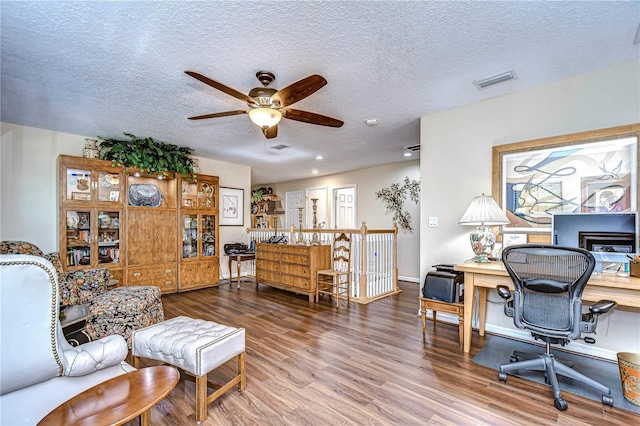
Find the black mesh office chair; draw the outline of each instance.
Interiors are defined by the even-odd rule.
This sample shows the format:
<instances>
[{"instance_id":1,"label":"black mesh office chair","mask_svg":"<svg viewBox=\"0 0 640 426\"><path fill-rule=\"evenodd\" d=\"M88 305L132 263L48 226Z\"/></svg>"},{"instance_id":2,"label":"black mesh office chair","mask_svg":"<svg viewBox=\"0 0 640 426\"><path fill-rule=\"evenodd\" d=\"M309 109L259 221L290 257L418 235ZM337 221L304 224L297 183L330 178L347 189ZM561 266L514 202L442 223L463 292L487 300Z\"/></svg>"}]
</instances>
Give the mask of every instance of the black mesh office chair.
<instances>
[{"instance_id":1,"label":"black mesh office chair","mask_svg":"<svg viewBox=\"0 0 640 426\"><path fill-rule=\"evenodd\" d=\"M551 384L555 400L554 405L559 410L567 410L567 402L562 398L556 373L586 384L602 392L602 403L613 407L613 399L609 388L589 378L558 361L551 352L551 344L559 344L563 346L571 340L579 339L582 333L595 333L598 316L611 310L617 303L610 301L600 301L589 307L589 313L582 314L581 295L594 269L595 260L592 254L583 249L546 245L518 245L505 248L502 257L505 266L516 288L513 295L506 286L498 286L498 292L505 301L504 311L507 316L514 318L515 325L519 328L530 330L533 337L546 342L546 353L522 361L523 355L515 352L511 359L511 363L500 366L499 379L503 382L507 380L507 373L522 370L544 371L546 382ZM587 337L584 342L595 343L595 339Z\"/></svg>"}]
</instances>

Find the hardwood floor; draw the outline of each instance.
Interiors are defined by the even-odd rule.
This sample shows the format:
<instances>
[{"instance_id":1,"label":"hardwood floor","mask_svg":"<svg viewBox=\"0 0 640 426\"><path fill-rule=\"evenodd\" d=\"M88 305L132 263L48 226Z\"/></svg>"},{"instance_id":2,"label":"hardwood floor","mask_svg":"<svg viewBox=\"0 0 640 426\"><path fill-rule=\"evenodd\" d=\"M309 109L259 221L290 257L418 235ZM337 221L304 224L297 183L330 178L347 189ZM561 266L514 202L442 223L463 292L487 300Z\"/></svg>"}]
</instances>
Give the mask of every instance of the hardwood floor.
<instances>
[{"instance_id":1,"label":"hardwood floor","mask_svg":"<svg viewBox=\"0 0 640 426\"><path fill-rule=\"evenodd\" d=\"M627 425L640 423L640 416L568 393L562 393L570 407L562 413L554 408L550 387L510 376L506 383L499 382L496 371L474 364L471 359L491 336L483 338L474 333L472 353L465 355L459 346L457 326L441 323L434 329L428 320L425 339L421 333L417 284L402 282L400 294L364 306L342 302L338 311L327 298L317 304L309 303L307 296L295 294L246 282L238 290L234 284L162 297L166 318L184 315L247 329L247 388L241 394L235 387L210 405L205 425L518 425L526 424L599 425ZM195 383L182 379L169 396L152 409L152 425L176 425L195 424ZM235 373L235 359L209 375L210 381L224 383ZM142 365L154 365L149 360Z\"/></svg>"}]
</instances>

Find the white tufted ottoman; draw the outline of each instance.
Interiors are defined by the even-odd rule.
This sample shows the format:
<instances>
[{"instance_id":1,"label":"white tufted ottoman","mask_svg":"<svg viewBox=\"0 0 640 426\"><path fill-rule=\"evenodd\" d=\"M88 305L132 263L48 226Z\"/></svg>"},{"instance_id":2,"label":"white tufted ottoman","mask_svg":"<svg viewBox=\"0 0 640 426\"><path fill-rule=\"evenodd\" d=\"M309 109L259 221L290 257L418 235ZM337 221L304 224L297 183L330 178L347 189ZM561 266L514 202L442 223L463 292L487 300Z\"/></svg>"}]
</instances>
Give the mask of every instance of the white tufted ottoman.
<instances>
[{"instance_id":1,"label":"white tufted ottoman","mask_svg":"<svg viewBox=\"0 0 640 426\"><path fill-rule=\"evenodd\" d=\"M235 328L207 321L180 316L133 332L132 337L132 350L134 367L140 368L140 358L148 358L168 363L193 374L196 378L196 421L199 423L207 419L207 405L237 384L240 391L244 390L246 386L245 359L245 328ZM207 373L213 370L236 356L238 357L238 375L207 397Z\"/></svg>"}]
</instances>

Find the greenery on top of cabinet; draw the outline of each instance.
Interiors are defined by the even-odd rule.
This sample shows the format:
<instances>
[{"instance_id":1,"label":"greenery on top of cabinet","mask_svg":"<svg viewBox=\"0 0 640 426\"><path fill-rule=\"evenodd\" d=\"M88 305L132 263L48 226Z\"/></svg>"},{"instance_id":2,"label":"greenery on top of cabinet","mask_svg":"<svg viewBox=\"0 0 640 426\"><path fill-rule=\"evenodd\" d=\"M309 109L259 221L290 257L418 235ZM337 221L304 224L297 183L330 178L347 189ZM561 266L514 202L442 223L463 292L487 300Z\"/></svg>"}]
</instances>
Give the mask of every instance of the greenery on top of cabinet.
<instances>
[{"instance_id":1,"label":"greenery on top of cabinet","mask_svg":"<svg viewBox=\"0 0 640 426\"><path fill-rule=\"evenodd\" d=\"M187 147L180 147L176 145L157 141L150 137L144 138L139 138L129 133L123 133L131 139L125 140L100 137L99 153L100 159L109 160L115 164L138 168L145 173L157 173L164 176L174 173L179 173L186 177L194 175L194 160L190 157L194 149Z\"/></svg>"}]
</instances>

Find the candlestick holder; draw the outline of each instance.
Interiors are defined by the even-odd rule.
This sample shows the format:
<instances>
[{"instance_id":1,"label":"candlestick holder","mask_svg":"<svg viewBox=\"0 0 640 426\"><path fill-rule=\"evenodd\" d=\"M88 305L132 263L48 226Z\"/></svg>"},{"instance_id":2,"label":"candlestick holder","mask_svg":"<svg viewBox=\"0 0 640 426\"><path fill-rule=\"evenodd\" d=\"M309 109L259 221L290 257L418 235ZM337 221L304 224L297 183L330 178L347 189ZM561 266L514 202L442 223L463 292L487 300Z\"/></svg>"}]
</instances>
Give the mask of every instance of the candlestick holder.
<instances>
[{"instance_id":1,"label":"candlestick holder","mask_svg":"<svg viewBox=\"0 0 640 426\"><path fill-rule=\"evenodd\" d=\"M299 225L299 231L297 234L296 244L299 245L304 245L306 244L304 238L302 230L303 228L303 207L298 207Z\"/></svg>"},{"instance_id":2,"label":"candlestick holder","mask_svg":"<svg viewBox=\"0 0 640 426\"><path fill-rule=\"evenodd\" d=\"M320 241L319 236L317 222L317 203L318 199L317 198L313 198L312 200L311 198L312 203L313 217L313 231L312 235L311 244L312 246L316 246L320 245Z\"/></svg>"}]
</instances>

